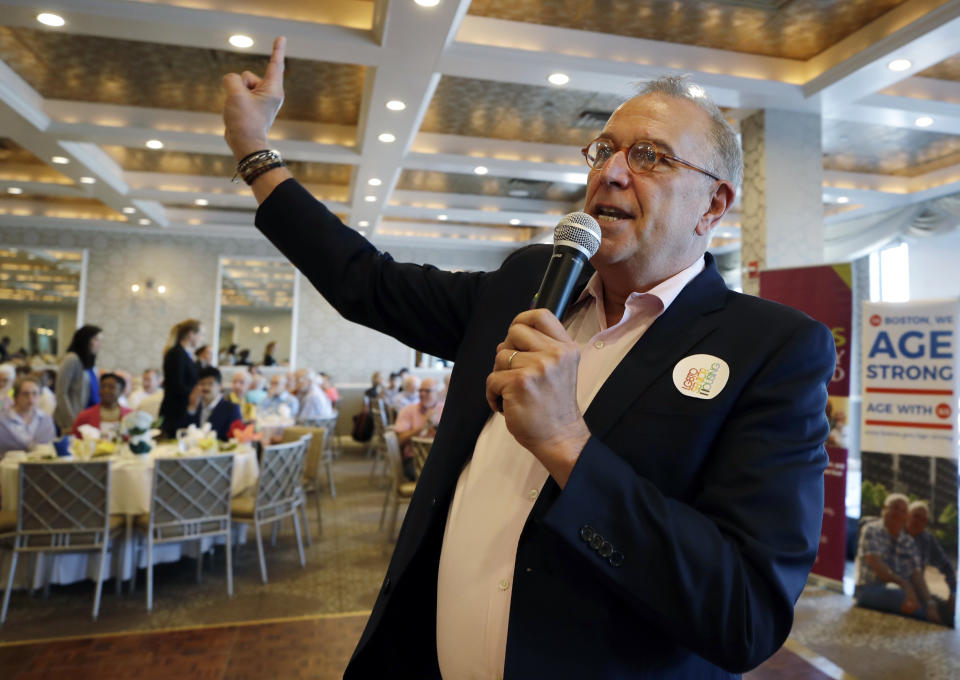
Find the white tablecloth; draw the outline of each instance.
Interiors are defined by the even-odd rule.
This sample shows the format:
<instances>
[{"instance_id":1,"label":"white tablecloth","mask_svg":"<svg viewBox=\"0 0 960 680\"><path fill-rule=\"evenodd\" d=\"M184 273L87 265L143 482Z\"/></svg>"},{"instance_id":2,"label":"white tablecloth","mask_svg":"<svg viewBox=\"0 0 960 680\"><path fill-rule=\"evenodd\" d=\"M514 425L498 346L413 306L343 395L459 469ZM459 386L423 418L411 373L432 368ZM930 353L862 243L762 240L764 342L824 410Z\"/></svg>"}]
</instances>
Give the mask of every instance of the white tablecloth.
<instances>
[{"instance_id":1,"label":"white tablecloth","mask_svg":"<svg viewBox=\"0 0 960 680\"><path fill-rule=\"evenodd\" d=\"M152 454L132 458L118 457L111 460L111 490L110 513L131 516L149 512L152 486L153 462L156 457L177 455L176 445L159 446ZM55 556L51 571L50 583L65 584L96 578L96 559L94 553L68 553ZM254 488L259 474L259 468L255 450L248 446L242 446L235 451L232 490L234 496ZM7 455L0 464L0 488L2 492L2 510L17 510L19 465L22 461L21 457ZM210 538L199 541L155 545L154 564L177 561L185 555L196 557L199 547L206 551L212 543ZM49 555L40 555L37 565L28 557L19 561L15 587L42 587ZM145 550L140 552L138 563L134 564L132 543L128 541L124 546L126 554L121 556L121 565L126 564L122 578L129 581L135 567L145 567ZM234 524L232 534L234 543L245 543L246 525ZM4 577L9 569L11 552L3 551L0 555L0 578ZM108 563L104 568L104 578L111 578L114 573L115 562L111 549L108 553Z\"/></svg>"}]
</instances>

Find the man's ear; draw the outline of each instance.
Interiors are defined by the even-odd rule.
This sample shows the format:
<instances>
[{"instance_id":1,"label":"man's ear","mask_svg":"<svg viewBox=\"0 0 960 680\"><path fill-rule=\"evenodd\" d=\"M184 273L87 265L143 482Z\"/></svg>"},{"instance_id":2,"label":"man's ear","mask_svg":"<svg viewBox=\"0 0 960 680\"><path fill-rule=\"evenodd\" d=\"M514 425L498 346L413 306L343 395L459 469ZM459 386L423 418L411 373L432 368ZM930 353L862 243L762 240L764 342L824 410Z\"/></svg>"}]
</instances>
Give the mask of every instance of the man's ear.
<instances>
[{"instance_id":1,"label":"man's ear","mask_svg":"<svg viewBox=\"0 0 960 680\"><path fill-rule=\"evenodd\" d=\"M732 205L736 196L736 190L732 183L728 181L722 180L717 182L707 210L702 215L696 226L696 234L703 236L708 235Z\"/></svg>"}]
</instances>

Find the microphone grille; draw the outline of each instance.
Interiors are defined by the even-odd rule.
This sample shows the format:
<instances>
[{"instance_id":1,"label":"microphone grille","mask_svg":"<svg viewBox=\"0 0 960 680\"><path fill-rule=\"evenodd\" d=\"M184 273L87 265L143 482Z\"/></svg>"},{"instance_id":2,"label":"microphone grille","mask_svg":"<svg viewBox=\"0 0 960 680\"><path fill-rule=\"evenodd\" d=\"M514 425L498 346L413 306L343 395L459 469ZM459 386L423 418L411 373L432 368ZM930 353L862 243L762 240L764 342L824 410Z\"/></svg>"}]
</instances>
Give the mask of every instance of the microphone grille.
<instances>
[{"instance_id":1,"label":"microphone grille","mask_svg":"<svg viewBox=\"0 0 960 680\"><path fill-rule=\"evenodd\" d=\"M554 229L554 245L562 244L573 246L587 255L588 259L594 256L598 250L601 242L601 232L598 222L591 216L583 212L575 212L565 215Z\"/></svg>"}]
</instances>

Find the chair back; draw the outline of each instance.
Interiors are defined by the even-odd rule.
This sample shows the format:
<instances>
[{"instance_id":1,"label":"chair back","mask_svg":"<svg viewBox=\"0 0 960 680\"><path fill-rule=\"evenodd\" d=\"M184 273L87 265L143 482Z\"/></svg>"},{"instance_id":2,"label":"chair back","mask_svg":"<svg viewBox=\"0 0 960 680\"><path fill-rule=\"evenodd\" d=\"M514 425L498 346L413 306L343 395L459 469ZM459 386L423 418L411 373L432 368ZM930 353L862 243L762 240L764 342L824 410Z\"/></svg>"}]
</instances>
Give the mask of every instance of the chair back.
<instances>
[{"instance_id":1,"label":"chair back","mask_svg":"<svg viewBox=\"0 0 960 680\"><path fill-rule=\"evenodd\" d=\"M31 543L46 550L82 550L100 547L109 531L110 467L108 461L78 462L22 463L19 468L19 485L17 527L17 544L21 549L29 547Z\"/></svg>"},{"instance_id":2,"label":"chair back","mask_svg":"<svg viewBox=\"0 0 960 680\"><path fill-rule=\"evenodd\" d=\"M374 420L374 430L375 436L382 437L384 431L390 426L388 411L383 399L376 399L372 409Z\"/></svg>"},{"instance_id":3,"label":"chair back","mask_svg":"<svg viewBox=\"0 0 960 680\"><path fill-rule=\"evenodd\" d=\"M299 499L299 486L303 475L304 455L308 443L301 439L293 442L283 443L264 447L255 503L255 512L258 519L263 520L276 516L288 514L294 509Z\"/></svg>"},{"instance_id":4,"label":"chair back","mask_svg":"<svg viewBox=\"0 0 960 680\"><path fill-rule=\"evenodd\" d=\"M389 429L384 432L384 439L388 463L392 472L395 484L399 483L403 478L402 463L400 448L398 438L396 433L393 429Z\"/></svg>"},{"instance_id":5,"label":"chair back","mask_svg":"<svg viewBox=\"0 0 960 680\"><path fill-rule=\"evenodd\" d=\"M304 426L291 426L285 428L282 434L282 439L284 443L302 440L307 441L304 457L304 472L303 479L308 480L316 480L319 475L319 467L322 460L327 429Z\"/></svg>"},{"instance_id":6,"label":"chair back","mask_svg":"<svg viewBox=\"0 0 960 680\"><path fill-rule=\"evenodd\" d=\"M193 537L222 533L228 530L230 525L232 482L234 455L228 454L182 458L158 458L154 464L153 487L150 517L150 533L155 541Z\"/></svg>"}]
</instances>

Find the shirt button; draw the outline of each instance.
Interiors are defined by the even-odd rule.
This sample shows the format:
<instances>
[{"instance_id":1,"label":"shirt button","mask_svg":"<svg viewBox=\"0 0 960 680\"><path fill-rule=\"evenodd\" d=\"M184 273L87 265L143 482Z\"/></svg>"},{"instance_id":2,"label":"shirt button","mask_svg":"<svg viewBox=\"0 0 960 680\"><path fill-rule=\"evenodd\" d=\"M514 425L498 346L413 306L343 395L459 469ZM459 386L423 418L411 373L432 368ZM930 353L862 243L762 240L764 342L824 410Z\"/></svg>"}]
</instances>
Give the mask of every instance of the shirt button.
<instances>
[{"instance_id":1,"label":"shirt button","mask_svg":"<svg viewBox=\"0 0 960 680\"><path fill-rule=\"evenodd\" d=\"M539 493L537 489L530 489L527 494L527 495L530 500L534 500L538 497L538 493Z\"/></svg>"},{"instance_id":2,"label":"shirt button","mask_svg":"<svg viewBox=\"0 0 960 680\"><path fill-rule=\"evenodd\" d=\"M594 347L599 350L600 349L602 349L605 345L605 343L601 340L599 340L594 343Z\"/></svg>"},{"instance_id":3,"label":"shirt button","mask_svg":"<svg viewBox=\"0 0 960 680\"><path fill-rule=\"evenodd\" d=\"M503 579L499 582L498 587L499 585L499 590L504 591L508 589L510 584L508 579Z\"/></svg>"}]
</instances>

